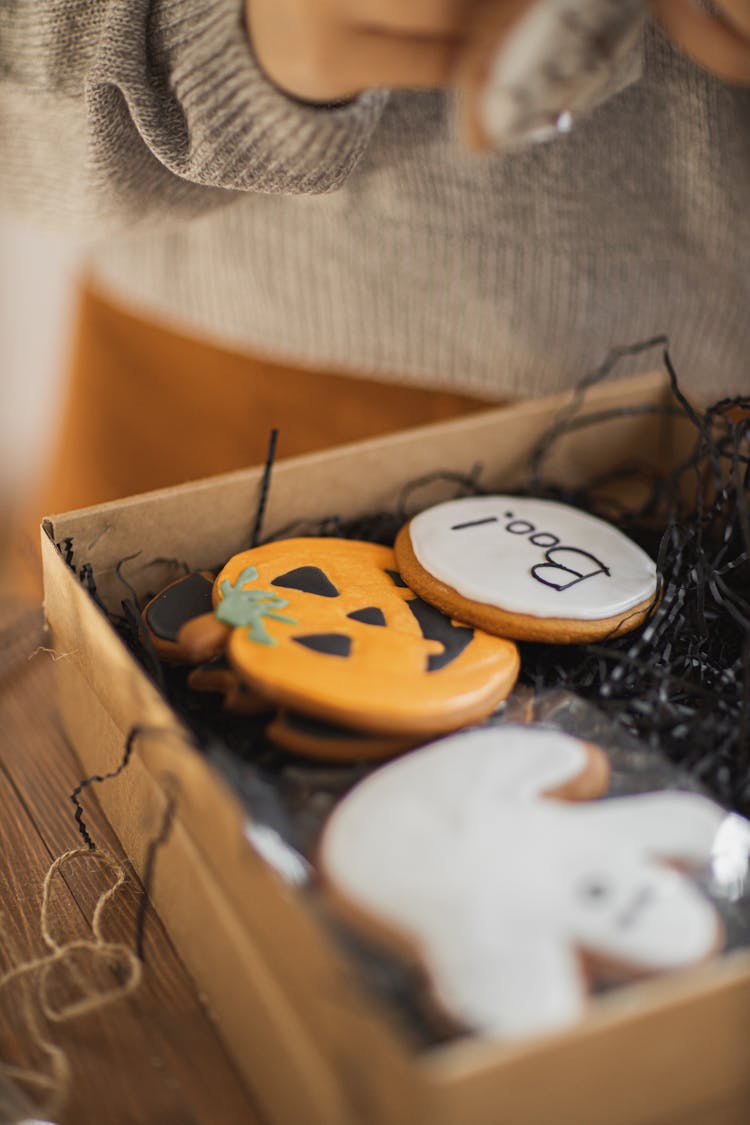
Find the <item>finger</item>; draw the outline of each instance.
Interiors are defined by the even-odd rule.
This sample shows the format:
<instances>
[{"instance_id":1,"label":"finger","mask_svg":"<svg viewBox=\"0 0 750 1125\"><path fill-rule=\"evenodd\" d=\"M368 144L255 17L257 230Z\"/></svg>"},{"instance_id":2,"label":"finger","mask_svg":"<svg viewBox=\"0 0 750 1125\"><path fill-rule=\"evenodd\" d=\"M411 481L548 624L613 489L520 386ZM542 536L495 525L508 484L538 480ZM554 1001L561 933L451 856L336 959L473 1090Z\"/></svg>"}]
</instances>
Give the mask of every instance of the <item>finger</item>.
<instances>
[{"instance_id":1,"label":"finger","mask_svg":"<svg viewBox=\"0 0 750 1125\"><path fill-rule=\"evenodd\" d=\"M500 5L494 0L481 0L473 8L468 25L466 42L458 57L454 71L454 81L460 93L460 114L464 140L471 149L482 150L488 146L489 141L479 122L476 110L476 101L489 79L492 62L503 41L529 9L531 0L506 0Z\"/></svg>"},{"instance_id":2,"label":"finger","mask_svg":"<svg viewBox=\"0 0 750 1125\"><path fill-rule=\"evenodd\" d=\"M422 88L443 88L450 85L461 41L456 35L449 35L429 37L397 36L364 29L352 33L352 49L347 60L341 64L342 76L351 70L351 81L359 87Z\"/></svg>"},{"instance_id":3,"label":"finger","mask_svg":"<svg viewBox=\"0 0 750 1125\"><path fill-rule=\"evenodd\" d=\"M329 11L324 18L322 9L316 10L315 18L306 23L301 19L290 28L278 20L274 8L275 0L268 5L255 3L248 8L249 33L260 62L270 79L280 88L296 97L312 103L334 102L353 97L369 87L437 88L448 86L457 49L457 41L454 35L406 36L342 24L339 17Z\"/></svg>"},{"instance_id":4,"label":"finger","mask_svg":"<svg viewBox=\"0 0 750 1125\"><path fill-rule=\"evenodd\" d=\"M366 89L381 88L445 88L450 84L458 48L455 40L449 37L432 39L394 36L372 31L351 29L308 39L304 50L293 61L285 60L285 66L274 71L265 66L271 78L281 87L310 102L333 102L354 97Z\"/></svg>"},{"instance_id":5,"label":"finger","mask_svg":"<svg viewBox=\"0 0 750 1125\"><path fill-rule=\"evenodd\" d=\"M357 0L354 4L349 0L338 0L341 4L340 13L343 19L352 26L386 33L420 37L425 36L431 37L461 34L465 27L476 0L389 0Z\"/></svg>"},{"instance_id":6,"label":"finger","mask_svg":"<svg viewBox=\"0 0 750 1125\"><path fill-rule=\"evenodd\" d=\"M715 6L729 25L733 27L750 41L750 5L747 0L723 0Z\"/></svg>"},{"instance_id":7,"label":"finger","mask_svg":"<svg viewBox=\"0 0 750 1125\"><path fill-rule=\"evenodd\" d=\"M675 43L701 66L732 83L750 85L750 40L729 24L697 9L683 0L652 0L652 6L657 20ZM725 3L724 7L729 12L730 5Z\"/></svg>"}]
</instances>

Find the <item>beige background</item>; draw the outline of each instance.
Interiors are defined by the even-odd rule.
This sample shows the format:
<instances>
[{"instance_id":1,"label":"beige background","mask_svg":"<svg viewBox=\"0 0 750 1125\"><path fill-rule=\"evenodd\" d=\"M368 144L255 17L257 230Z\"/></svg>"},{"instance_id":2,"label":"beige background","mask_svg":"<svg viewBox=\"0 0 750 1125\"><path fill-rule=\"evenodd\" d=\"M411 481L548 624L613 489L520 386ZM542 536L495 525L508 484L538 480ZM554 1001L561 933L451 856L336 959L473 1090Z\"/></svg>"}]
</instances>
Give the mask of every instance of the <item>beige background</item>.
<instances>
[{"instance_id":1,"label":"beige background","mask_svg":"<svg viewBox=\"0 0 750 1125\"><path fill-rule=\"evenodd\" d=\"M30 486L41 465L60 402L61 380L70 327L77 253L75 246L59 236L33 230L9 220L0 222L0 487L18 497Z\"/></svg>"}]
</instances>

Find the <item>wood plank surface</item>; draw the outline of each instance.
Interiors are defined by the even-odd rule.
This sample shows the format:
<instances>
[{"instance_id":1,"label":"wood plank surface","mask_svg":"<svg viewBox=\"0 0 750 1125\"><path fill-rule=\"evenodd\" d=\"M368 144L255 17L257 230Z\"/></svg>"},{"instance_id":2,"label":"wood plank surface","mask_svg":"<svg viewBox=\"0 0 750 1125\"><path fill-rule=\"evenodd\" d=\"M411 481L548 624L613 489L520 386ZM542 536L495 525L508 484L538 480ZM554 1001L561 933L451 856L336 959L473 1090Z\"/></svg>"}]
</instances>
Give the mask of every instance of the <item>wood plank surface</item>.
<instances>
[{"instance_id":1,"label":"wood plank surface","mask_svg":"<svg viewBox=\"0 0 750 1125\"><path fill-rule=\"evenodd\" d=\"M38 1012L41 994L54 1009L122 985L133 966L125 951L134 951L142 889L100 810L91 786L84 795L86 823L98 849L117 858L127 873L127 882L106 905L101 924L102 939L126 947L118 957L106 959L93 945L92 920L97 901L113 882L112 870L86 854L68 860L51 884L47 913L49 938L59 945L78 940L87 943L67 952L49 969L45 985L41 967L8 980L0 989L0 1122L18 1121L25 1111L42 1109L53 1088L59 1091L58 1125L127 1125L156 1122L160 1125L261 1125L251 1097L230 1060L158 918L150 908L146 910L141 981L130 994L61 1022L47 1020ZM52 656L43 650L42 615L34 607L0 606L0 979L20 964L50 954L41 932L42 887L53 859L82 845L69 795L81 778L81 769L60 730L55 711ZM40 1080L8 1081L8 1066L36 1072Z\"/></svg>"}]
</instances>

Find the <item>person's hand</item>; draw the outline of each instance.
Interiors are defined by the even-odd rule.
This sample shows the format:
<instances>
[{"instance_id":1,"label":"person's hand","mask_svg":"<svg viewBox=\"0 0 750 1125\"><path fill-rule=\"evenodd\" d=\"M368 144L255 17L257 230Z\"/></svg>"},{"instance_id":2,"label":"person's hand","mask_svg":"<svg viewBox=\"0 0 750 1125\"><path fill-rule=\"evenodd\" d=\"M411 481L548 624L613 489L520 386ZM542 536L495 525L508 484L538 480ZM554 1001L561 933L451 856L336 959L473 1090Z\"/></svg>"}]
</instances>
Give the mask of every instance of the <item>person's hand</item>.
<instances>
[{"instance_id":1,"label":"person's hand","mask_svg":"<svg viewBox=\"0 0 750 1125\"><path fill-rule=\"evenodd\" d=\"M259 63L277 87L302 100L317 103L341 102L369 88L441 88L458 85L463 91L481 88L489 61L505 35L536 0L245 0L247 28ZM674 42L701 65L730 82L750 85L750 0L716 0L714 15L700 9L693 0L648 0L655 17Z\"/></svg>"},{"instance_id":2,"label":"person's hand","mask_svg":"<svg viewBox=\"0 0 750 1125\"><path fill-rule=\"evenodd\" d=\"M703 67L732 83L750 85L750 0L720 0L715 4L716 16L700 10L692 0L650 0L657 20L675 43Z\"/></svg>"},{"instance_id":3,"label":"person's hand","mask_svg":"<svg viewBox=\"0 0 750 1125\"><path fill-rule=\"evenodd\" d=\"M258 61L271 80L281 89L302 100L322 103L344 100L372 87L435 88L450 86L454 65L465 41L475 0L245 0L247 25Z\"/></svg>"}]
</instances>

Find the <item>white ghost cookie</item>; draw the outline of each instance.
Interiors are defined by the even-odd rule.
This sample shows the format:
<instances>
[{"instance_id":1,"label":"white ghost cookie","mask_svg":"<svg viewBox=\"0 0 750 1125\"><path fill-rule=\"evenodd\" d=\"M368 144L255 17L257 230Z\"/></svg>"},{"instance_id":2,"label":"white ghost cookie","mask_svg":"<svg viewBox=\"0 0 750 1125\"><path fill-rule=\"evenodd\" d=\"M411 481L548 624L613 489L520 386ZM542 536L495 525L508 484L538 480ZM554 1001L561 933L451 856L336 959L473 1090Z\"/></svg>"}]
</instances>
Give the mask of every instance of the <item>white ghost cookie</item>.
<instances>
[{"instance_id":1,"label":"white ghost cookie","mask_svg":"<svg viewBox=\"0 0 750 1125\"><path fill-rule=\"evenodd\" d=\"M628 632L642 623L658 597L656 565L642 549L607 522L567 505L553 501L498 495L458 499L434 506L417 515L399 533L395 547L399 569L410 587L444 613L493 633L517 640L580 643Z\"/></svg>"},{"instance_id":2,"label":"white ghost cookie","mask_svg":"<svg viewBox=\"0 0 750 1125\"><path fill-rule=\"evenodd\" d=\"M576 740L544 728L501 726L454 735L405 756L372 774L338 805L324 831L320 853L321 869L336 893L364 922L411 942L430 976L434 997L458 1022L490 1036L529 1035L568 1025L581 1016L587 1002L589 973L583 972L583 956L627 976L681 968L705 958L720 945L722 930L714 908L688 879L668 864L705 866L724 813L715 803L695 795L672 791L575 805L553 798L586 769L588 749Z\"/></svg>"}]
</instances>

